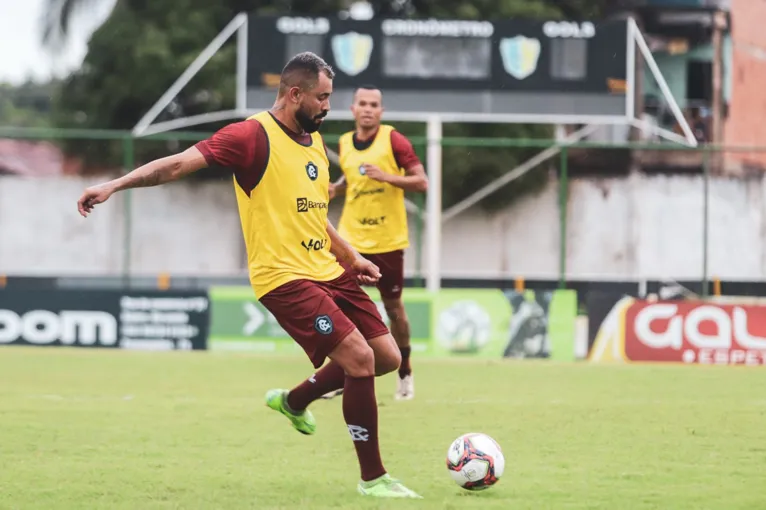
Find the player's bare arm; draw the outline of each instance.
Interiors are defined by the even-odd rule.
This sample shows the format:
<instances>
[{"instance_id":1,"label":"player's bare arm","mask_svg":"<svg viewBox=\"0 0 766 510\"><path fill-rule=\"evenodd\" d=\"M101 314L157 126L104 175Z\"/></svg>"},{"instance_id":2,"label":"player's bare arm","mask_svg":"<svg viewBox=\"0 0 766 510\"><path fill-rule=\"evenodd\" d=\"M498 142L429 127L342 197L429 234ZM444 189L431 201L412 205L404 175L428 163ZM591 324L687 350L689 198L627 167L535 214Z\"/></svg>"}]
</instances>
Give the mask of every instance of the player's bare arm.
<instances>
[{"instance_id":1,"label":"player's bare arm","mask_svg":"<svg viewBox=\"0 0 766 510\"><path fill-rule=\"evenodd\" d=\"M366 176L380 182L384 182L403 189L406 191L423 192L427 191L428 185L428 180L423 165L419 164L414 165L405 171L406 175L402 176L390 174L382 171L379 167L369 164L364 165Z\"/></svg>"},{"instance_id":2,"label":"player's bare arm","mask_svg":"<svg viewBox=\"0 0 766 510\"><path fill-rule=\"evenodd\" d=\"M341 196L345 194L347 189L347 183L345 179L345 176L341 176L335 183L330 183L329 190L329 196L330 200L338 196Z\"/></svg>"},{"instance_id":3,"label":"player's bare arm","mask_svg":"<svg viewBox=\"0 0 766 510\"><path fill-rule=\"evenodd\" d=\"M156 186L179 179L193 172L208 166L204 157L194 146L184 152L152 161L119 178L87 188L78 201L78 210L84 218L93 210L95 205L105 202L110 196L116 192L132 188Z\"/></svg>"},{"instance_id":4,"label":"player's bare arm","mask_svg":"<svg viewBox=\"0 0 766 510\"><path fill-rule=\"evenodd\" d=\"M328 220L326 229L330 240L330 251L339 261L347 263L357 274L357 277L360 283L369 284L373 284L377 282L381 276L379 269L376 265L363 257L346 241L340 236L332 224Z\"/></svg>"}]
</instances>

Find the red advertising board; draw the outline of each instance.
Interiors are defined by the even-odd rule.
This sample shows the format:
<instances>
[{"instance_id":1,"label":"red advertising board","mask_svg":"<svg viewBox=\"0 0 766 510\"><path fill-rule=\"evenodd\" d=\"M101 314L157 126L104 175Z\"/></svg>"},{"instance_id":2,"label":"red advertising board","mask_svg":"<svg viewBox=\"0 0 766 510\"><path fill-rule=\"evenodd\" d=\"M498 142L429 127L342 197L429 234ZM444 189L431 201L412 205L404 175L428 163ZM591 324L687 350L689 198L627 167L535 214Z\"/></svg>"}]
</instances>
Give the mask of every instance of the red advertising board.
<instances>
[{"instance_id":1,"label":"red advertising board","mask_svg":"<svg viewBox=\"0 0 766 510\"><path fill-rule=\"evenodd\" d=\"M657 361L708 364L730 364L761 365L766 364L766 306L718 304L708 302L678 301L656 302L636 301L625 311L625 358L630 361Z\"/></svg>"}]
</instances>

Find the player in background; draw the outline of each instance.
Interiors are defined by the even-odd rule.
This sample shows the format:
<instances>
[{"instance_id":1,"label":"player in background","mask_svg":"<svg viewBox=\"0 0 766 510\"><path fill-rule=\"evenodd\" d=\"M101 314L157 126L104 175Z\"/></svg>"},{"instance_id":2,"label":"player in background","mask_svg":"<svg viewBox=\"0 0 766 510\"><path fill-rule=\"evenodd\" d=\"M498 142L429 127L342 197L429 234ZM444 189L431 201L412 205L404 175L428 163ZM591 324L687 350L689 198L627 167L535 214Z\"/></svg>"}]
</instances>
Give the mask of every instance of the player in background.
<instances>
[{"instance_id":1,"label":"player in background","mask_svg":"<svg viewBox=\"0 0 766 510\"><path fill-rule=\"evenodd\" d=\"M382 275L377 284L386 311L390 319L391 331L401 352L402 362L399 368L395 398L400 401L414 398L414 379L410 360L411 350L409 321L401 298L404 278L404 251L409 245L408 225L404 199L405 191L426 192L428 185L426 173L409 140L391 126L380 122L384 110L381 90L373 86L363 86L356 89L351 108L355 119L356 129L341 136L339 143L339 158L343 175L338 182L330 185L330 198L345 194L344 208L338 226L339 234L360 253L379 267Z\"/></svg>"},{"instance_id":2,"label":"player in background","mask_svg":"<svg viewBox=\"0 0 766 510\"><path fill-rule=\"evenodd\" d=\"M317 131L328 112L334 72L321 58L309 52L296 55L283 69L277 99L272 109L223 128L212 136L181 153L150 162L120 178L86 189L77 203L83 217L116 192L126 189L164 184L214 164L232 169L234 187L247 251L250 279L256 296L275 317L281 326L301 345L318 372L292 390L271 390L266 394L267 405L287 417L299 433L314 434L316 427L313 415L305 407L329 391L344 387L343 414L357 454L362 479L357 488L361 494L378 497L415 498L419 496L386 473L379 450L377 405L373 377L398 369L401 359L397 346L374 304L357 282L374 283L380 277L379 268L358 254L328 222L329 164L323 139ZM340 261L352 270L343 270Z\"/></svg>"}]
</instances>

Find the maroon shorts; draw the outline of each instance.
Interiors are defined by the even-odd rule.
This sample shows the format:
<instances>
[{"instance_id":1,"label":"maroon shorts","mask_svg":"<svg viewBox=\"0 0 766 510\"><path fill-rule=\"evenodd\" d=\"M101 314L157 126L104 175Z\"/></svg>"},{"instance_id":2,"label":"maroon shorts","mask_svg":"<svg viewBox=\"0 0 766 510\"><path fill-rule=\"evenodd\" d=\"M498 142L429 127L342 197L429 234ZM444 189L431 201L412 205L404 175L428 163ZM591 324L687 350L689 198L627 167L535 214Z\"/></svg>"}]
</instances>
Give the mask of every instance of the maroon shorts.
<instances>
[{"instance_id":1,"label":"maroon shorts","mask_svg":"<svg viewBox=\"0 0 766 510\"><path fill-rule=\"evenodd\" d=\"M360 286L350 272L346 271L339 278L326 282L321 282L306 280L296 280L283 285L269 292L260 299L261 304L272 313L278 322L285 330L305 351L315 368L322 366L326 358L340 342L356 328L368 340L390 333L374 303Z\"/></svg>"},{"instance_id":2,"label":"maroon shorts","mask_svg":"<svg viewBox=\"0 0 766 510\"><path fill-rule=\"evenodd\" d=\"M376 285L382 297L389 299L397 299L401 297L404 280L404 250L394 250L396 251L374 254L366 254L362 253L361 255L372 262L379 267L381 273L381 277ZM348 271L348 266L344 266Z\"/></svg>"}]
</instances>

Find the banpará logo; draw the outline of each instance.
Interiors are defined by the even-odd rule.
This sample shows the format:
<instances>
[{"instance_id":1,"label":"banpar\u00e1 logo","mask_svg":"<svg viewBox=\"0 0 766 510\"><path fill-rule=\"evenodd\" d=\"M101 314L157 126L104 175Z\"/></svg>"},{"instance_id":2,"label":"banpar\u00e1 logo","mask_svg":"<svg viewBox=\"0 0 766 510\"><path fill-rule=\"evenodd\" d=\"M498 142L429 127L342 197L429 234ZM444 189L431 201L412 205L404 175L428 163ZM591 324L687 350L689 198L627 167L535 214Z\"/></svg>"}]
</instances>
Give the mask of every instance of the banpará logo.
<instances>
[{"instance_id":1,"label":"banpar\u00e1 logo","mask_svg":"<svg viewBox=\"0 0 766 510\"><path fill-rule=\"evenodd\" d=\"M360 224L366 226L376 226L381 225L384 223L386 216L378 216L380 217L363 218L359 219Z\"/></svg>"},{"instance_id":2,"label":"banpar\u00e1 logo","mask_svg":"<svg viewBox=\"0 0 766 510\"><path fill-rule=\"evenodd\" d=\"M308 176L310 180L315 181L318 177L319 171L317 167L314 163L310 161L306 164L305 168L307 175Z\"/></svg>"},{"instance_id":3,"label":"banpar\u00e1 logo","mask_svg":"<svg viewBox=\"0 0 766 510\"><path fill-rule=\"evenodd\" d=\"M580 38L584 39L593 38L596 34L596 30L595 25L591 22L584 22L580 23L571 21L549 21L543 24L543 31L548 38Z\"/></svg>"},{"instance_id":4,"label":"banpar\u00e1 logo","mask_svg":"<svg viewBox=\"0 0 766 510\"><path fill-rule=\"evenodd\" d=\"M112 346L117 344L118 337L117 332L118 327L116 318L107 312L71 310L63 310L58 313L46 310L32 310L20 315L12 310L0 309L0 344L8 344L21 340L31 344L45 345L59 341L64 345L97 345Z\"/></svg>"},{"instance_id":5,"label":"banpar\u00e1 logo","mask_svg":"<svg viewBox=\"0 0 766 510\"><path fill-rule=\"evenodd\" d=\"M323 249L327 246L328 240L327 238L319 240L311 239L307 241L302 241L301 244L307 251L319 251Z\"/></svg>"},{"instance_id":6,"label":"banpar\u00e1 logo","mask_svg":"<svg viewBox=\"0 0 766 510\"><path fill-rule=\"evenodd\" d=\"M300 17L294 17L284 16L277 19L276 26L279 31L284 34L307 34L320 35L328 33L330 29L330 23L328 19L322 17L318 18Z\"/></svg>"},{"instance_id":7,"label":"banpar\u00e1 logo","mask_svg":"<svg viewBox=\"0 0 766 510\"><path fill-rule=\"evenodd\" d=\"M297 212L307 212L312 209L327 209L328 205L326 202L317 202L309 200L305 197L298 197L297 200Z\"/></svg>"},{"instance_id":8,"label":"banpar\u00e1 logo","mask_svg":"<svg viewBox=\"0 0 766 510\"><path fill-rule=\"evenodd\" d=\"M315 330L319 333L323 335L328 335L332 333L334 329L333 323L331 319L328 315L324 314L319 316L315 318L314 325Z\"/></svg>"}]
</instances>

